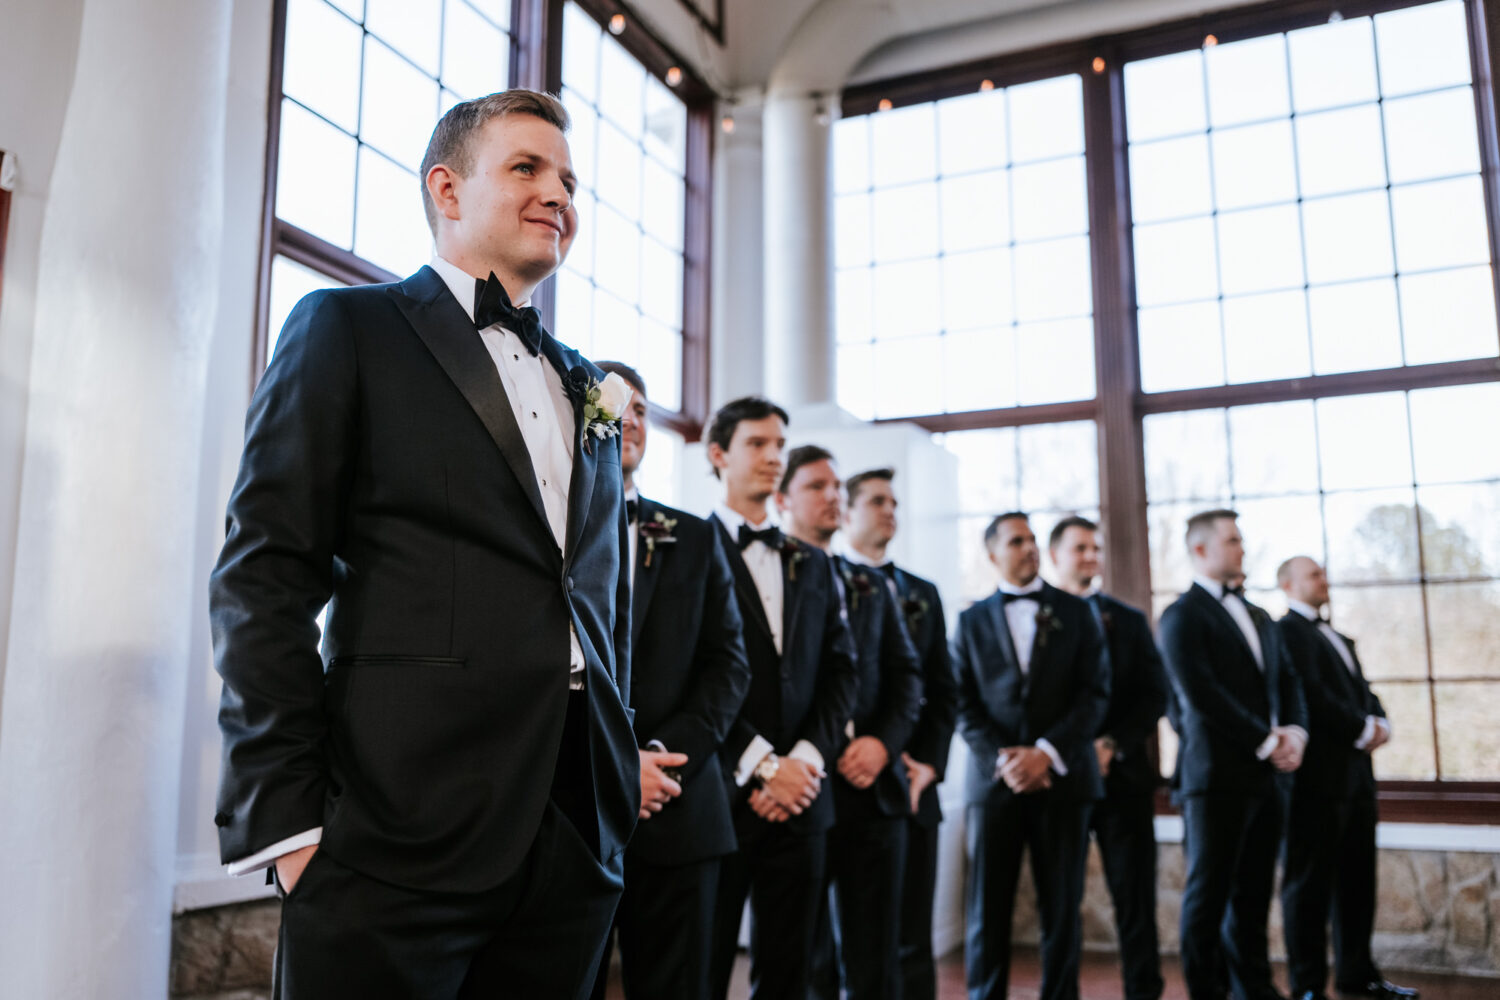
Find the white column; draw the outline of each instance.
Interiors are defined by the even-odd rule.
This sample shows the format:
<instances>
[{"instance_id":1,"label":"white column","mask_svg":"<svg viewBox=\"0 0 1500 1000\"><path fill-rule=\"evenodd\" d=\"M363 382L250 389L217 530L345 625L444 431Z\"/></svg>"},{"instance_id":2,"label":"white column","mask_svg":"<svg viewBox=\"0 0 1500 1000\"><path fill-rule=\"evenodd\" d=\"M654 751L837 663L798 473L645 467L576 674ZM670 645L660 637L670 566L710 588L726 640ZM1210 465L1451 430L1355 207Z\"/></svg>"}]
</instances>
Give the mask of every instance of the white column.
<instances>
[{"instance_id":1,"label":"white column","mask_svg":"<svg viewBox=\"0 0 1500 1000\"><path fill-rule=\"evenodd\" d=\"M760 100L745 100L721 112L733 121L733 130L716 135L718 149L715 161L714 290L710 406L715 408L728 400L765 391L764 338L763 166Z\"/></svg>"},{"instance_id":2,"label":"white column","mask_svg":"<svg viewBox=\"0 0 1500 1000\"><path fill-rule=\"evenodd\" d=\"M801 408L835 400L835 342L832 301L833 268L830 129L818 121L822 103L816 97L773 94L767 98L763 114L765 281L764 318L765 344L765 382L768 395L785 406Z\"/></svg>"},{"instance_id":3,"label":"white column","mask_svg":"<svg viewBox=\"0 0 1500 1000\"><path fill-rule=\"evenodd\" d=\"M215 318L222 207L224 123L231 3L196 0L86 0L76 67L50 188L40 247L11 622L0 728L0 853L6 872L0 931L0 975L6 995L38 1000L137 1000L167 995L172 886L190 623L197 578L193 562L207 355Z\"/></svg>"}]
</instances>

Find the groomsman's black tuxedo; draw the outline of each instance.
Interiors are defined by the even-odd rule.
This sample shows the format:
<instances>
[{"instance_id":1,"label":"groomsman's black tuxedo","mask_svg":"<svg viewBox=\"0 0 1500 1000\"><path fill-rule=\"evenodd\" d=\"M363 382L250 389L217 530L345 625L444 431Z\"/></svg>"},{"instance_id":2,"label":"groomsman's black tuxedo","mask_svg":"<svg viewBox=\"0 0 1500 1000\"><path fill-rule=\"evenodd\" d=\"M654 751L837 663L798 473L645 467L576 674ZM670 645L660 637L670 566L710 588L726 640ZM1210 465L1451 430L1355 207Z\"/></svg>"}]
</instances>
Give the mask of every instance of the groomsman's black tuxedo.
<instances>
[{"instance_id":1,"label":"groomsman's black tuxedo","mask_svg":"<svg viewBox=\"0 0 1500 1000\"><path fill-rule=\"evenodd\" d=\"M905 855L909 788L901 756L916 725L922 694L920 667L893 584L878 568L861 565L836 555L833 559L857 652L858 688L846 746L855 737L873 736L885 746L890 761L868 789L856 789L829 765L836 820L828 835L828 874L836 904L831 922L825 893L815 945L813 995L838 1000L840 972L848 1000L898 997L900 984L899 940L900 896Z\"/></svg>"},{"instance_id":2,"label":"groomsman's black tuxedo","mask_svg":"<svg viewBox=\"0 0 1500 1000\"><path fill-rule=\"evenodd\" d=\"M1385 719L1385 711L1364 677L1353 639L1340 635L1354 663L1351 670L1318 623L1292 610L1277 623L1301 680L1307 703L1309 740L1303 763L1290 784L1282 897L1288 964L1294 996L1308 990L1322 994L1327 982L1327 921L1332 912L1337 987L1353 992L1382 979L1369 950L1376 902L1376 787L1370 753L1356 748L1370 716Z\"/></svg>"},{"instance_id":3,"label":"groomsman's black tuxedo","mask_svg":"<svg viewBox=\"0 0 1500 1000\"><path fill-rule=\"evenodd\" d=\"M910 636L916 648L922 665L923 696L917 724L905 750L909 756L936 769L938 779L920 795L917 812L907 817L907 850L901 894L901 938L902 1000L935 1000L936 974L932 943L933 906L937 871L938 830L942 819L937 783L944 779L955 723L957 693L950 658L942 603L937 586L888 562L881 568L894 582ZM891 766L904 767L898 760Z\"/></svg>"},{"instance_id":4,"label":"groomsman's black tuxedo","mask_svg":"<svg viewBox=\"0 0 1500 1000\"><path fill-rule=\"evenodd\" d=\"M619 890L622 858L639 809L639 764L629 712L629 599L618 437L590 441L576 400L566 539L553 537L525 440L481 334L438 274L426 266L404 282L315 292L294 308L250 407L243 460L228 510L228 536L210 583L216 665L225 680L220 712L225 751L216 819L224 860L245 859L296 834L322 827L321 846L285 903L279 958L306 965L310 954L327 956L321 977L280 984L280 995L441 996L501 976L509 988L554 996L587 995ZM540 352L568 383L604 377L594 366L544 333ZM570 624L586 658L584 690L570 694ZM576 931L557 934L558 907L566 907ZM315 617L327 602L321 654Z\"/></svg>"},{"instance_id":5,"label":"groomsman's black tuxedo","mask_svg":"<svg viewBox=\"0 0 1500 1000\"><path fill-rule=\"evenodd\" d=\"M1222 968L1227 965L1236 996L1253 1000L1273 996L1267 948L1267 922L1276 859L1281 837L1281 814L1273 765L1256 756L1276 724L1307 727L1307 714L1300 683L1277 628L1264 611L1246 602L1262 650L1263 670L1236 621L1221 600L1196 583L1163 612L1159 627L1160 646L1177 701L1180 742L1178 769L1188 865L1181 917L1181 943L1184 978L1192 1000L1223 997Z\"/></svg>"},{"instance_id":6,"label":"groomsman's black tuxedo","mask_svg":"<svg viewBox=\"0 0 1500 1000\"><path fill-rule=\"evenodd\" d=\"M616 918L626 996L643 1000L702 1000L709 995L709 953L721 859L737 847L719 750L742 705L751 680L732 575L719 533L710 522L641 497L638 501L632 603L632 637L634 729L641 749L655 742L690 758L681 769L682 794L638 826L625 857L625 889ZM607 969L601 969L594 996L603 998Z\"/></svg>"},{"instance_id":7,"label":"groomsman's black tuxedo","mask_svg":"<svg viewBox=\"0 0 1500 1000\"><path fill-rule=\"evenodd\" d=\"M723 861L714 933L711 982L715 997L725 997L732 970L742 909L748 894L752 910L751 985L755 1000L806 1000L817 908L824 884L826 833L835 820L828 778L810 808L784 822L770 823L756 816L747 802L756 781L736 786L733 772L757 734L769 742L775 753L785 758L800 740L813 744L831 773L844 742L844 728L855 708L857 679L853 641L834 581L832 562L822 551L784 535L780 551L783 591L782 650L778 653L763 602L734 536L713 516L729 556L751 670L750 689L720 753L740 850Z\"/></svg>"},{"instance_id":8,"label":"groomsman's black tuxedo","mask_svg":"<svg viewBox=\"0 0 1500 1000\"><path fill-rule=\"evenodd\" d=\"M1013 905L1023 849L1029 847L1042 927L1042 1000L1077 1000L1081 919L1090 805L1104 794L1092 741L1109 703L1110 679L1099 627L1086 602L1047 584L1030 598L1036 607L1037 630L1027 673L1022 674L1004 605L1015 598L998 592L961 613L951 655L958 682L958 728L971 750L966 786L968 847L972 866L967 888L966 973L970 1000L1000 1000L1007 994ZM1066 775L1051 771L1052 788L1017 796L994 772L1001 748L1034 744L1045 738L1063 759Z\"/></svg>"},{"instance_id":9,"label":"groomsman's black tuxedo","mask_svg":"<svg viewBox=\"0 0 1500 1000\"><path fill-rule=\"evenodd\" d=\"M1156 844L1154 830L1155 794L1161 778L1147 746L1166 708L1167 684L1160 654L1144 613L1102 592L1086 597L1103 629L1110 666L1111 700L1098 734L1115 740L1115 753L1104 781L1105 795L1092 809L1091 828L1098 843L1114 909L1119 940L1125 1000L1158 1000L1165 986L1161 977L1156 920Z\"/></svg>"}]
</instances>

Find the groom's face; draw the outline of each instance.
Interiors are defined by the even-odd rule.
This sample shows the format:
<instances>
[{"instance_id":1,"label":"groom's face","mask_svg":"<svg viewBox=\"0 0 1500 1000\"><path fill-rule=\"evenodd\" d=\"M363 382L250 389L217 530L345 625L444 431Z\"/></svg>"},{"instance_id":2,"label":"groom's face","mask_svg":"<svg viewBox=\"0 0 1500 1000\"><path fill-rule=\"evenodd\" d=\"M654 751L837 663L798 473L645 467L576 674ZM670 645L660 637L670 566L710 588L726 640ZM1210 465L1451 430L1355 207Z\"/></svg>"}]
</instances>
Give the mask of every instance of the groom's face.
<instances>
[{"instance_id":1,"label":"groom's face","mask_svg":"<svg viewBox=\"0 0 1500 1000\"><path fill-rule=\"evenodd\" d=\"M559 129L539 117L517 113L491 119L472 136L473 169L468 177L458 178L455 187L459 204L458 237L472 255L501 274L534 283L544 279L562 265L575 236L579 222L572 198L576 182L567 141Z\"/></svg>"}]
</instances>

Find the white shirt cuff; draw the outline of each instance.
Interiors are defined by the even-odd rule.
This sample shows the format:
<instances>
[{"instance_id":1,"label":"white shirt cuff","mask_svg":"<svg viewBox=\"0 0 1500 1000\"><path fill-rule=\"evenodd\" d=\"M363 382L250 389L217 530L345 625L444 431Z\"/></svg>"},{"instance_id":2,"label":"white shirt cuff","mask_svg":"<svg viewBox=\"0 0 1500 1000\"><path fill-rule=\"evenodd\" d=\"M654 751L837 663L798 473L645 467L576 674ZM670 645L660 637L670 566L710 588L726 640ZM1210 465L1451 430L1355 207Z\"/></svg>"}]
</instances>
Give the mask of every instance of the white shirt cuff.
<instances>
[{"instance_id":1,"label":"white shirt cuff","mask_svg":"<svg viewBox=\"0 0 1500 1000\"><path fill-rule=\"evenodd\" d=\"M1305 750L1309 740L1309 735L1305 729L1299 726L1293 725L1283 727L1288 733L1297 739L1300 743L1299 750Z\"/></svg>"},{"instance_id":2,"label":"white shirt cuff","mask_svg":"<svg viewBox=\"0 0 1500 1000\"><path fill-rule=\"evenodd\" d=\"M1255 754L1257 759L1263 761L1269 758L1277 747L1280 739L1280 735L1277 731L1273 730L1257 749Z\"/></svg>"},{"instance_id":3,"label":"white shirt cuff","mask_svg":"<svg viewBox=\"0 0 1500 1000\"><path fill-rule=\"evenodd\" d=\"M1045 753L1051 762L1052 769L1060 776L1068 775L1068 770L1056 748L1045 737L1036 740L1034 745Z\"/></svg>"},{"instance_id":4,"label":"white shirt cuff","mask_svg":"<svg viewBox=\"0 0 1500 1000\"><path fill-rule=\"evenodd\" d=\"M736 786L744 787L753 775L755 769L766 756L774 751L774 747L763 737L757 734L752 740L740 758L734 776Z\"/></svg>"},{"instance_id":5,"label":"white shirt cuff","mask_svg":"<svg viewBox=\"0 0 1500 1000\"><path fill-rule=\"evenodd\" d=\"M802 761L815 769L822 775L826 775L825 763L821 752L807 740L799 740L793 747L788 756Z\"/></svg>"},{"instance_id":6,"label":"white shirt cuff","mask_svg":"<svg viewBox=\"0 0 1500 1000\"><path fill-rule=\"evenodd\" d=\"M1382 732L1387 741L1391 738L1392 732L1392 728L1387 717L1376 717L1376 725Z\"/></svg>"},{"instance_id":7,"label":"white shirt cuff","mask_svg":"<svg viewBox=\"0 0 1500 1000\"><path fill-rule=\"evenodd\" d=\"M1376 716L1368 715L1365 719L1361 733L1354 743L1355 748L1359 750L1365 750L1373 740L1378 729Z\"/></svg>"},{"instance_id":8,"label":"white shirt cuff","mask_svg":"<svg viewBox=\"0 0 1500 1000\"><path fill-rule=\"evenodd\" d=\"M238 876L252 873L269 867L280 857L302 848L320 843L323 828L320 826L278 842L248 857L227 864L227 875Z\"/></svg>"}]
</instances>

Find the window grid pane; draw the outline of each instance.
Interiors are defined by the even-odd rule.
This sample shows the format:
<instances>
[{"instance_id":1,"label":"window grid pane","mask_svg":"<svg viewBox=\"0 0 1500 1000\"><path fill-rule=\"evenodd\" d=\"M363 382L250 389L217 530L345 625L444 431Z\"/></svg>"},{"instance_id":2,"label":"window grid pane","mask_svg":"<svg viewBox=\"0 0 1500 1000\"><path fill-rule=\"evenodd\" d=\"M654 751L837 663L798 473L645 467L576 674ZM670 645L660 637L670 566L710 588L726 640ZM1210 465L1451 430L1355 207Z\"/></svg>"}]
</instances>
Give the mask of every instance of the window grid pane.
<instances>
[{"instance_id":1,"label":"window grid pane","mask_svg":"<svg viewBox=\"0 0 1500 1000\"><path fill-rule=\"evenodd\" d=\"M386 270L405 276L430 257L432 243L419 207L420 185L417 173L429 136L440 115L455 103L506 88L510 73L509 5L471 0L369 0L368 4L316 0L288 0L276 216Z\"/></svg>"},{"instance_id":2,"label":"window grid pane","mask_svg":"<svg viewBox=\"0 0 1500 1000\"><path fill-rule=\"evenodd\" d=\"M1362 664L1402 736L1400 750L1376 761L1381 778L1460 780L1494 776L1496 745L1466 737L1471 702L1500 687L1500 535L1493 515L1500 500L1500 451L1479 447L1460 428L1500 425L1500 383L1471 385L1156 414L1144 419L1152 589L1158 612L1192 581L1183 535L1188 516L1204 509L1226 506L1239 511L1246 547L1246 586L1251 598L1279 615L1287 605L1275 585L1275 570L1286 557L1309 554L1327 567L1338 626L1359 640Z\"/></svg>"},{"instance_id":3,"label":"window grid pane","mask_svg":"<svg viewBox=\"0 0 1500 1000\"><path fill-rule=\"evenodd\" d=\"M1130 63L1124 67L1142 388L1154 392L1493 356L1500 352L1466 27L1461 0L1442 2ZM1333 304L1357 300L1359 326Z\"/></svg>"},{"instance_id":4,"label":"window grid pane","mask_svg":"<svg viewBox=\"0 0 1500 1000\"><path fill-rule=\"evenodd\" d=\"M557 336L589 356L623 361L638 368L647 382L653 402L671 411L682 408L682 319L685 266L684 238L687 105L649 73L583 9L570 2L564 11L563 99L574 121L570 139L580 185L577 197L581 232L593 231L587 243L581 237L558 276Z\"/></svg>"},{"instance_id":5,"label":"window grid pane","mask_svg":"<svg viewBox=\"0 0 1500 1000\"><path fill-rule=\"evenodd\" d=\"M1070 75L842 120L833 126L836 305L840 406L864 418L892 418L1092 399L1095 394L1092 285L1080 78ZM868 374L874 385L847 372L851 365Z\"/></svg>"}]
</instances>

